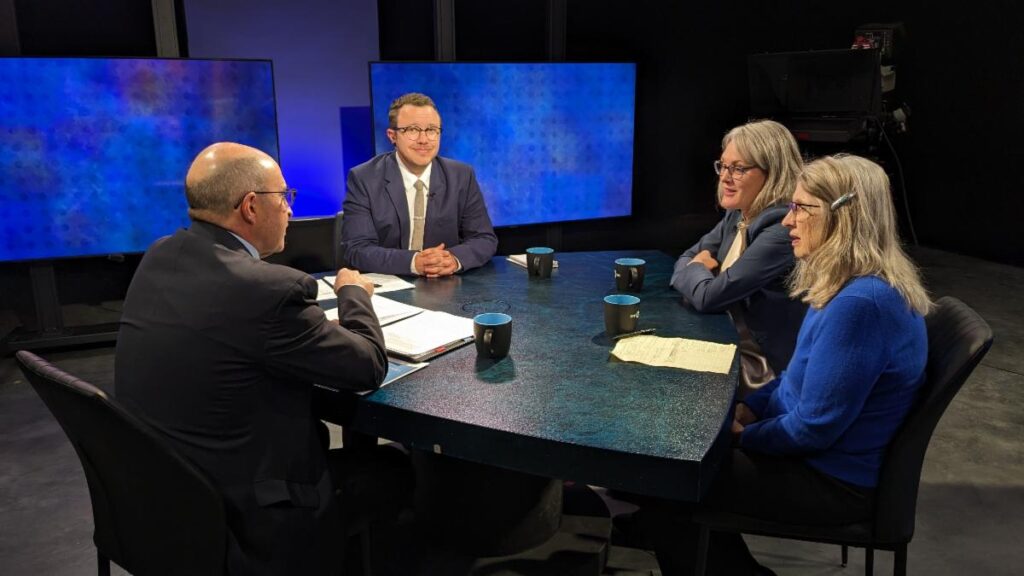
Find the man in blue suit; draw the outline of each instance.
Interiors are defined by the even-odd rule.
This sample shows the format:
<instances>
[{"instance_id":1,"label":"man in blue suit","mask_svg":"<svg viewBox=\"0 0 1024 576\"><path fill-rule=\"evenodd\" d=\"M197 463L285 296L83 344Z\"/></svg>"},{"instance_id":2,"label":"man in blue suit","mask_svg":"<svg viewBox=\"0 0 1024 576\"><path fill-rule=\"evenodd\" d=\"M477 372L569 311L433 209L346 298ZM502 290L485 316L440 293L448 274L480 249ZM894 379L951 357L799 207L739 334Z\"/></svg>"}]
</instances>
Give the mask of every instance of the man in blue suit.
<instances>
[{"instance_id":1,"label":"man in blue suit","mask_svg":"<svg viewBox=\"0 0 1024 576\"><path fill-rule=\"evenodd\" d=\"M341 249L348 266L366 272L421 275L431 277L447 276L486 264L496 251L497 241L473 168L466 164L438 156L442 121L433 101L426 95L411 92L396 99L390 106L388 136L396 151L379 155L351 170L348 176Z\"/></svg>"}]
</instances>

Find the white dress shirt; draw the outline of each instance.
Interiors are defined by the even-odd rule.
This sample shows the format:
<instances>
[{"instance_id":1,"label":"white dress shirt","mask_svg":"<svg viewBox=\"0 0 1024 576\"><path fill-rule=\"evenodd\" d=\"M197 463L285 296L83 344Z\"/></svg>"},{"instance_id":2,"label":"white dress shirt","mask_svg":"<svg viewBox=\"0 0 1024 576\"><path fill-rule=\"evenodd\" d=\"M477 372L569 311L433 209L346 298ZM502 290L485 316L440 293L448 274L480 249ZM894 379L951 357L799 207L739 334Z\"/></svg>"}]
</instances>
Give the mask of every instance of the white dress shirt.
<instances>
[{"instance_id":1,"label":"white dress shirt","mask_svg":"<svg viewBox=\"0 0 1024 576\"><path fill-rule=\"evenodd\" d=\"M406 196L409 220L411 227L415 221L414 207L416 191L415 182L418 180L423 183L424 195L424 219L426 214L427 204L429 200L429 186L432 163L426 167L423 173L419 176L414 175L404 164L400 156L396 152L396 157L402 178ZM415 255L410 264L410 270L412 274L418 275L415 264ZM412 249L412 244L413 236L410 229L410 231L407 249Z\"/></svg>"}]
</instances>

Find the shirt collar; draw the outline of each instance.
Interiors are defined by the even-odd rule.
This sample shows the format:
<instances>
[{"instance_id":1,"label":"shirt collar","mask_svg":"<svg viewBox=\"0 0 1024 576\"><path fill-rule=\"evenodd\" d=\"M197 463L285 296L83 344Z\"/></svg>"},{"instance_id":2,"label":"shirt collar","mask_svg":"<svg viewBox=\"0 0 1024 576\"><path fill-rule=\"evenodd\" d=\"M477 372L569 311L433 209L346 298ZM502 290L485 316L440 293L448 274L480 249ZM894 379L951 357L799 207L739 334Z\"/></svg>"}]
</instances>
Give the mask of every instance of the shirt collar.
<instances>
[{"instance_id":1,"label":"shirt collar","mask_svg":"<svg viewBox=\"0 0 1024 576\"><path fill-rule=\"evenodd\" d=\"M237 234L229 230L228 232L242 243L245 248L250 254L252 257L258 260L260 259L259 253L252 244Z\"/></svg>"},{"instance_id":2,"label":"shirt collar","mask_svg":"<svg viewBox=\"0 0 1024 576\"><path fill-rule=\"evenodd\" d=\"M396 152L395 156L398 163L400 172L402 176L404 188L407 190L413 187L416 180L420 180L423 182L425 190L429 190L430 184L430 178L433 162L427 166L422 175L418 176L415 175L407 169L402 160L400 155Z\"/></svg>"}]
</instances>

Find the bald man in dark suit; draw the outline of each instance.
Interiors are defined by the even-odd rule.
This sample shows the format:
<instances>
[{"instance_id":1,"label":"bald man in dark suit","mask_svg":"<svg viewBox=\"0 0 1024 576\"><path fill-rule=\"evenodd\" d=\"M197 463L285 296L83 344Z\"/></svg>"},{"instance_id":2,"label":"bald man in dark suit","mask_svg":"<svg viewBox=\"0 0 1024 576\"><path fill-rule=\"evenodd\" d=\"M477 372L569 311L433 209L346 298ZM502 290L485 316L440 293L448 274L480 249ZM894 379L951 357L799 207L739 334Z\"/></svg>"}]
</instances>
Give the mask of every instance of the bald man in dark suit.
<instances>
[{"instance_id":1,"label":"bald man in dark suit","mask_svg":"<svg viewBox=\"0 0 1024 576\"><path fill-rule=\"evenodd\" d=\"M233 143L217 143L199 153L185 179L191 227L157 241L145 254L126 296L116 354L115 384L117 399L157 427L187 457L208 473L224 495L229 532L227 560L229 574L338 574L342 569L346 522L336 491L347 483L330 470L344 471L346 461L362 473L377 466L339 452L329 458L320 421L313 415L313 383L354 391L374 390L382 382L388 366L381 329L370 302L373 285L352 270L340 269L336 283L340 323L330 322L316 302L316 280L298 270L265 262L260 258L282 250L295 192L288 188L277 162L259 150ZM379 465L382 474L403 474L407 467L400 452L385 455L376 450L368 458Z\"/></svg>"}]
</instances>

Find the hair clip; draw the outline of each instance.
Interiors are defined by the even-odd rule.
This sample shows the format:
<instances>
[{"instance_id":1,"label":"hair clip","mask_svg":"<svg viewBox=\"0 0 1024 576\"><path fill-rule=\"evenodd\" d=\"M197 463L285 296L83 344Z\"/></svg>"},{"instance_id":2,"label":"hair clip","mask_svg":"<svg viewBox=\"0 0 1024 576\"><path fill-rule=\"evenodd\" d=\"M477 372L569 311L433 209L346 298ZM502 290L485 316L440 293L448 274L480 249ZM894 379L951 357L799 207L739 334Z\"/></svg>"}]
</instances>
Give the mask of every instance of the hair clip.
<instances>
[{"instance_id":1,"label":"hair clip","mask_svg":"<svg viewBox=\"0 0 1024 576\"><path fill-rule=\"evenodd\" d=\"M857 192L851 192L844 194L838 198L830 204L830 210L835 210L845 204L846 204L856 196Z\"/></svg>"}]
</instances>

